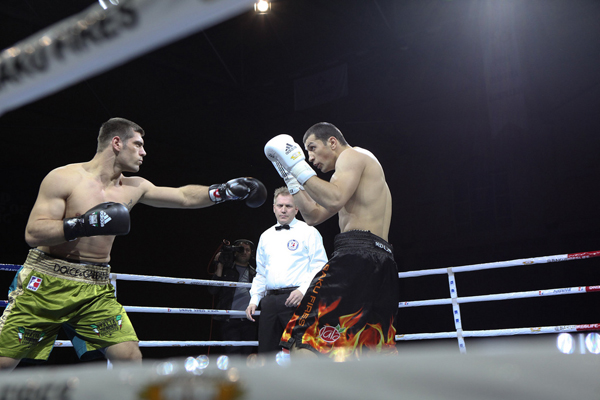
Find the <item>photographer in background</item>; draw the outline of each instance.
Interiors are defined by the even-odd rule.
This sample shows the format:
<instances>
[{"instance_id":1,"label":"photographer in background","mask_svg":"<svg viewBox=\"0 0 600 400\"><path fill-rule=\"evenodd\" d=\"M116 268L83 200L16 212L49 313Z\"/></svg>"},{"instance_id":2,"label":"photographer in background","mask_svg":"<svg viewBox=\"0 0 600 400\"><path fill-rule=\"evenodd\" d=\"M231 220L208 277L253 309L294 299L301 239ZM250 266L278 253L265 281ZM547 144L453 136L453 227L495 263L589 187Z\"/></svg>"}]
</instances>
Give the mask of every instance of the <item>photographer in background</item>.
<instances>
[{"instance_id":1,"label":"photographer in background","mask_svg":"<svg viewBox=\"0 0 600 400\"><path fill-rule=\"evenodd\" d=\"M232 282L251 283L256 274L256 270L251 264L255 248L254 242L244 239L238 239L231 245L225 240L220 252L216 254L213 263L217 267L211 279ZM247 319L245 315L236 316L224 315L214 315L214 319L220 325L221 341L257 341L257 326ZM237 310L244 311L250 302L249 287L235 287L209 286L208 290L210 294L218 296L216 309L225 310ZM256 351L254 346L224 346L224 353L228 355L236 354L243 355L248 355Z\"/></svg>"}]
</instances>

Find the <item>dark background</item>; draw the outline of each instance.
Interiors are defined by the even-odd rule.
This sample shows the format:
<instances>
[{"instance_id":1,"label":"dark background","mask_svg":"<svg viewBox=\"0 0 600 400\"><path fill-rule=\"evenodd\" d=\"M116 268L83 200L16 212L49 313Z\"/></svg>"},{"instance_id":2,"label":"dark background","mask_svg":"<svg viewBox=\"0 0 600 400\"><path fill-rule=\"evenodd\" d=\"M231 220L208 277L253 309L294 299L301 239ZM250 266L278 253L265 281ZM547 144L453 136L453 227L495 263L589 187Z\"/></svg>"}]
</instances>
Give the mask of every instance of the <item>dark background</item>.
<instances>
[{"instance_id":1,"label":"dark background","mask_svg":"<svg viewBox=\"0 0 600 400\"><path fill-rule=\"evenodd\" d=\"M41 180L51 169L68 163L87 161L94 156L99 125L116 115L136 121L145 129L147 156L139 174L157 185L212 184L240 176L258 176L271 192L283 183L263 154L263 145L275 134L287 132L300 141L305 130L318 121L332 122L344 132L350 144L370 149L383 164L395 206L390 234L400 272L549 255L599 250L598 175L600 80L600 2L591 0L465 1L419 0L331 0L319 2L276 0L268 16L248 12L13 111L0 116L3 183L0 187L0 263L22 264L29 249L22 235ZM234 201L203 210L154 209L141 204L133 209L131 233L115 241L111 264L113 272L208 279L207 265L222 239L246 238L257 242L261 232L275 222L268 200L259 210ZM588 294L462 305L463 329L472 330L598 323L598 294ZM597 259L458 274L458 293L462 296L600 284ZM3 0L0 10L0 48L4 48L88 7L93 1ZM205 287L119 281L119 300L125 305L168 307L212 308L212 299ZM198 340L219 339L210 330L210 317L130 313L140 340ZM347 95L320 105L299 109L294 103L294 81L340 66L348 66ZM399 310L398 334L454 330L450 305ZM401 280L401 300L448 298L446 275ZM207 353L206 348L142 349L147 359ZM339 230L336 217L318 226L330 255L334 236ZM508 51L489 47L492 26L506 39ZM73 351L60 349L53 353L50 363L74 362ZM508 76L502 74L503 60L490 57L490 53L512 56ZM518 82L518 90L499 91L498 83ZM7 287L13 274L3 272L0 283ZM497 109L498 100L510 105L508 110Z\"/></svg>"}]
</instances>

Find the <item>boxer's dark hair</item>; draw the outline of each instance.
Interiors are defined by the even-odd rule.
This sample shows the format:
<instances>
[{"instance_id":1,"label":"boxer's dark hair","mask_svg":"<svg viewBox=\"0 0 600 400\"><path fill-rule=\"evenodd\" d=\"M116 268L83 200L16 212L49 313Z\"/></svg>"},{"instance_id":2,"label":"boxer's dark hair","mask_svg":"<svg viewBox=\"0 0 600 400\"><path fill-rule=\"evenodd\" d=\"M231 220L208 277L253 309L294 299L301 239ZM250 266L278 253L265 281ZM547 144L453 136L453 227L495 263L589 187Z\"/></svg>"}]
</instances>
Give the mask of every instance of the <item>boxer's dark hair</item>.
<instances>
[{"instance_id":1,"label":"boxer's dark hair","mask_svg":"<svg viewBox=\"0 0 600 400\"><path fill-rule=\"evenodd\" d=\"M114 136L119 136L124 142L133 137L134 132L138 132L143 137L145 134L144 130L137 124L126 119L116 117L118 118L112 118L102 124L99 132L97 152L101 152L107 147Z\"/></svg>"},{"instance_id":2,"label":"boxer's dark hair","mask_svg":"<svg viewBox=\"0 0 600 400\"><path fill-rule=\"evenodd\" d=\"M337 127L330 123L324 122L320 122L310 127L306 132L303 137L303 142L304 144L309 136L314 135L316 139L326 143L329 138L333 136L337 139L340 144L346 146L348 144L340 130Z\"/></svg>"}]
</instances>

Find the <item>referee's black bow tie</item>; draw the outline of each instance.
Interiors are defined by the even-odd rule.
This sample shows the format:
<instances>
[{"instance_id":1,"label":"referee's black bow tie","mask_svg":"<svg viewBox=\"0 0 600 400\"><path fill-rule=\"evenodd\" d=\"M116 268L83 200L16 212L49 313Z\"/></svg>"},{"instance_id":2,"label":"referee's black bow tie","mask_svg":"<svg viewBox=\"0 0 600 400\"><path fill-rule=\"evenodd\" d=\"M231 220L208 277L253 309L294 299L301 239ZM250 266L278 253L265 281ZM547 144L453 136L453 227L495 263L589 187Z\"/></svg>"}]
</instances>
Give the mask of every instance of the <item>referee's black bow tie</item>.
<instances>
[{"instance_id":1,"label":"referee's black bow tie","mask_svg":"<svg viewBox=\"0 0 600 400\"><path fill-rule=\"evenodd\" d=\"M290 226L287 224L283 225L277 226L274 228L278 231L283 229L288 230L290 229Z\"/></svg>"}]
</instances>

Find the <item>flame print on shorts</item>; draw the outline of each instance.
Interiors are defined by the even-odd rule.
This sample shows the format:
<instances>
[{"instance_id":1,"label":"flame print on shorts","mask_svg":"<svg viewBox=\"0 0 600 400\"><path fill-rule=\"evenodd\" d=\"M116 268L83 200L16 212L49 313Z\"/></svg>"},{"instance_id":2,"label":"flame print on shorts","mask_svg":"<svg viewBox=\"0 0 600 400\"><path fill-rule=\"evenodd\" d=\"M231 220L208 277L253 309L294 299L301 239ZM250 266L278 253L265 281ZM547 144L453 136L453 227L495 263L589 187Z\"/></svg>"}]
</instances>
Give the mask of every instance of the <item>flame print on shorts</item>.
<instances>
[{"instance_id":1,"label":"flame print on shorts","mask_svg":"<svg viewBox=\"0 0 600 400\"><path fill-rule=\"evenodd\" d=\"M319 320L339 306L340 299L327 306L320 302L316 320L311 326L307 327L301 342L309 345L321 353L325 354L337 361L342 361L352 355L359 359L363 354L363 349L368 353L376 353L397 354L395 343L395 335L396 331L393 325L393 320L390 321L388 331L384 333L381 323L367 324L355 333L350 332L351 328L358 324L363 314L361 307L357 312L340 317L338 325L334 327L329 325L319 326ZM284 339L290 338L290 333L298 321L298 315L293 315L284 334Z\"/></svg>"}]
</instances>

